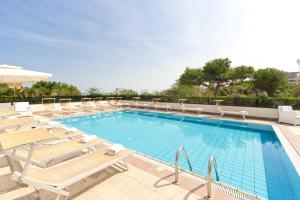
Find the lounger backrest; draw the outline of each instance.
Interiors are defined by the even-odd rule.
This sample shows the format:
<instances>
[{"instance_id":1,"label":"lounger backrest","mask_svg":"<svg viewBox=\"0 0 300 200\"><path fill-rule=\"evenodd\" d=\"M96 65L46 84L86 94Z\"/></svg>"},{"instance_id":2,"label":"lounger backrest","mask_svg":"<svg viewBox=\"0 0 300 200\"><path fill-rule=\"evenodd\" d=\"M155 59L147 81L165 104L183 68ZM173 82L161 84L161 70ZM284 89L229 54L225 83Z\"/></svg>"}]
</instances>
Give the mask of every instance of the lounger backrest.
<instances>
[{"instance_id":1,"label":"lounger backrest","mask_svg":"<svg viewBox=\"0 0 300 200\"><path fill-rule=\"evenodd\" d=\"M15 111L18 112L25 112L30 111L30 109L29 102L16 102L15 105Z\"/></svg>"}]
</instances>

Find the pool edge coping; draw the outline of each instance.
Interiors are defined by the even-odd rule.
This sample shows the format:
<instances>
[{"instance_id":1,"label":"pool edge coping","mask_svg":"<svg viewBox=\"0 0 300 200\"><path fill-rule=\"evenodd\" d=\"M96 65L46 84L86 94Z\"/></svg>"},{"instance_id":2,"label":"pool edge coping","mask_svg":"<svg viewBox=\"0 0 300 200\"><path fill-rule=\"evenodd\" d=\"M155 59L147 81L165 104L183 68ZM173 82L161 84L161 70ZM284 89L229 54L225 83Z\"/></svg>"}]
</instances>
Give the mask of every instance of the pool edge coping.
<instances>
[{"instance_id":1,"label":"pool edge coping","mask_svg":"<svg viewBox=\"0 0 300 200\"><path fill-rule=\"evenodd\" d=\"M279 125L276 125L272 124L272 127L279 140L283 147L285 151L285 152L289 158L293 165L293 166L300 177L300 161L298 153L296 151L285 135L282 132L278 126Z\"/></svg>"}]
</instances>

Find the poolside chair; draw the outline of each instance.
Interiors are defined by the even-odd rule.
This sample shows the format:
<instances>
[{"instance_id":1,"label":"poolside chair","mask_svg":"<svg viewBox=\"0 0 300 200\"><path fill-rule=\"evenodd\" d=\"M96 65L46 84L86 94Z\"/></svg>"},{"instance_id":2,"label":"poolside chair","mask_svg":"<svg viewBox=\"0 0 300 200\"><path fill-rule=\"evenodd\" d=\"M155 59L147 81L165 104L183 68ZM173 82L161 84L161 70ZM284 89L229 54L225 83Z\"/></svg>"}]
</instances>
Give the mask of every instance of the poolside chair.
<instances>
[{"instance_id":1,"label":"poolside chair","mask_svg":"<svg viewBox=\"0 0 300 200\"><path fill-rule=\"evenodd\" d=\"M62 196L67 199L70 193L68 191L68 187L73 184L86 178L108 167L123 161L125 167L128 171L127 164L122 160L131 154L130 150L125 149L118 153L112 156L107 154L107 147L101 147L96 150L90 153L85 154L81 156L61 163L47 168L39 168L28 164L24 166L23 170L19 171L15 170L12 174L11 178L16 181L39 189L39 193L40 199L44 199L43 190L45 190L57 194L57 200ZM27 160L30 164L30 155Z\"/></svg>"},{"instance_id":2,"label":"poolside chair","mask_svg":"<svg viewBox=\"0 0 300 200\"><path fill-rule=\"evenodd\" d=\"M101 100L96 100L98 101L94 101L95 107L96 105L96 110L104 110L105 109L103 105Z\"/></svg>"},{"instance_id":3,"label":"poolside chair","mask_svg":"<svg viewBox=\"0 0 300 200\"><path fill-rule=\"evenodd\" d=\"M297 111L293 110L292 106L278 106L279 118L279 122L288 123L288 124L299 125L300 123L300 111Z\"/></svg>"},{"instance_id":4,"label":"poolside chair","mask_svg":"<svg viewBox=\"0 0 300 200\"><path fill-rule=\"evenodd\" d=\"M36 128L36 129L25 130L21 131L17 131L9 133L0 134L0 145L1 145L3 149L7 149L14 148L24 145L31 144L29 143L34 143L39 141L57 138L57 136L56 136L47 130L45 129L40 128Z\"/></svg>"},{"instance_id":5,"label":"poolside chair","mask_svg":"<svg viewBox=\"0 0 300 200\"><path fill-rule=\"evenodd\" d=\"M63 112L68 113L78 113L80 111L78 107L77 109L73 104L72 106L71 99L60 99L60 105Z\"/></svg>"},{"instance_id":6,"label":"poolside chair","mask_svg":"<svg viewBox=\"0 0 300 200\"><path fill-rule=\"evenodd\" d=\"M77 153L82 152L82 150L89 149L93 148L99 145L104 141L100 140L102 139L96 138L85 143L80 141L82 140L80 139L64 141L36 149L34 151L31 159L33 164L40 167L47 167L49 164L58 159L64 158L64 157L73 155ZM28 156L29 152L27 150L23 149L18 149L15 153L15 157L18 159L23 160L25 161Z\"/></svg>"},{"instance_id":7,"label":"poolside chair","mask_svg":"<svg viewBox=\"0 0 300 200\"><path fill-rule=\"evenodd\" d=\"M20 117L22 118L11 119L1 120L0 123L0 133L2 133L9 129L12 129L17 130L24 126L33 126L39 123L40 122L32 117Z\"/></svg>"},{"instance_id":8,"label":"poolside chair","mask_svg":"<svg viewBox=\"0 0 300 200\"><path fill-rule=\"evenodd\" d=\"M226 114L231 115L235 115L242 116L244 120L246 119L246 115L250 114L246 111L229 111L223 110L219 107L221 106L217 106L217 109L220 113L220 118L221 118Z\"/></svg>"},{"instance_id":9,"label":"poolside chair","mask_svg":"<svg viewBox=\"0 0 300 200\"><path fill-rule=\"evenodd\" d=\"M157 109L160 110L158 109L166 110L168 113L172 108L169 104L165 104L165 105L157 103L155 107L156 111Z\"/></svg>"},{"instance_id":10,"label":"poolside chair","mask_svg":"<svg viewBox=\"0 0 300 200\"><path fill-rule=\"evenodd\" d=\"M198 115L200 115L200 113L204 111L203 108L199 107L191 108L193 107L185 107L187 106L183 103L188 100L186 99L179 99L178 104L179 102L180 109L181 107L182 112L188 111L193 112L197 112Z\"/></svg>"},{"instance_id":11,"label":"poolside chair","mask_svg":"<svg viewBox=\"0 0 300 200\"><path fill-rule=\"evenodd\" d=\"M85 111L95 111L97 107L95 103L92 101L91 102L92 98L82 98L81 101L82 109Z\"/></svg>"},{"instance_id":12,"label":"poolside chair","mask_svg":"<svg viewBox=\"0 0 300 200\"><path fill-rule=\"evenodd\" d=\"M101 103L105 110L106 109L112 109L113 107L112 108L111 103L110 105L108 101L101 101Z\"/></svg>"},{"instance_id":13,"label":"poolside chair","mask_svg":"<svg viewBox=\"0 0 300 200\"><path fill-rule=\"evenodd\" d=\"M108 97L107 100L108 104L113 108L118 108L123 106L123 104L118 101L121 100L114 97Z\"/></svg>"},{"instance_id":14,"label":"poolside chair","mask_svg":"<svg viewBox=\"0 0 300 200\"><path fill-rule=\"evenodd\" d=\"M52 115L61 115L63 112L64 114L64 112L60 104L50 103L46 103L48 104L42 104L44 108L44 112L43 113L47 115L47 114Z\"/></svg>"},{"instance_id":15,"label":"poolside chair","mask_svg":"<svg viewBox=\"0 0 300 200\"><path fill-rule=\"evenodd\" d=\"M0 113L0 119L6 119L12 116L17 116L20 114L12 110L1 110Z\"/></svg>"},{"instance_id":16,"label":"poolside chair","mask_svg":"<svg viewBox=\"0 0 300 200\"><path fill-rule=\"evenodd\" d=\"M29 102L16 102L15 104L14 102L15 111L21 115L22 116L32 116L32 112L30 107Z\"/></svg>"},{"instance_id":17,"label":"poolside chair","mask_svg":"<svg viewBox=\"0 0 300 200\"><path fill-rule=\"evenodd\" d=\"M146 109L150 108L150 105L147 103L139 103L139 101L135 101L133 104L133 107L142 109Z\"/></svg>"}]
</instances>

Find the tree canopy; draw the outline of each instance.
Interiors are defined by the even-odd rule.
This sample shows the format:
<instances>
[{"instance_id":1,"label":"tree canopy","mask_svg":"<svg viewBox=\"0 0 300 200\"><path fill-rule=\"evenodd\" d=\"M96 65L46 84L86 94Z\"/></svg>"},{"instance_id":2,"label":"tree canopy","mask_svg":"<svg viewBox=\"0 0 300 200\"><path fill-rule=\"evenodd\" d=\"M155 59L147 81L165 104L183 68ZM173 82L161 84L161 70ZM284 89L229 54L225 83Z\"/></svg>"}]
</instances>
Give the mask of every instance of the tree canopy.
<instances>
[{"instance_id":1,"label":"tree canopy","mask_svg":"<svg viewBox=\"0 0 300 200\"><path fill-rule=\"evenodd\" d=\"M213 91L214 95L233 95L238 94L251 95L265 92L269 96L276 96L283 93L287 94L291 87L288 83L286 75L281 71L275 68L270 68L260 69L256 71L252 66L243 65L235 67L231 67L231 61L227 58L218 58L207 62L203 67L199 68L195 68L187 67L184 72L179 78L176 85L195 86L203 86L209 89L206 92ZM182 91L182 87L176 87L172 88L174 94L174 89L180 88L180 94ZM295 94L299 91L298 86L293 90ZM186 93L190 93L190 91Z\"/></svg>"},{"instance_id":2,"label":"tree canopy","mask_svg":"<svg viewBox=\"0 0 300 200\"><path fill-rule=\"evenodd\" d=\"M132 89L118 88L116 88L114 92L113 91L112 95L126 95L131 96L138 95L138 92Z\"/></svg>"},{"instance_id":3,"label":"tree canopy","mask_svg":"<svg viewBox=\"0 0 300 200\"><path fill-rule=\"evenodd\" d=\"M41 81L32 85L32 87L25 87L18 89L14 89L10 88L5 84L0 84L0 95L9 96L61 96L77 96L82 94L76 86L64 83L51 81Z\"/></svg>"},{"instance_id":4,"label":"tree canopy","mask_svg":"<svg viewBox=\"0 0 300 200\"><path fill-rule=\"evenodd\" d=\"M225 91L226 88L231 86L239 82L242 82L246 80L253 80L254 68L250 66L241 66L234 68L231 65L231 61L227 58L218 58L208 62L201 68L189 68L191 67L186 68L184 72L180 77L177 82L180 85L191 85L204 86L212 90L216 96L220 90Z\"/></svg>"},{"instance_id":5,"label":"tree canopy","mask_svg":"<svg viewBox=\"0 0 300 200\"><path fill-rule=\"evenodd\" d=\"M97 96L101 95L101 89L96 87L93 87L89 88L86 92L89 94L87 95L93 96Z\"/></svg>"},{"instance_id":6,"label":"tree canopy","mask_svg":"<svg viewBox=\"0 0 300 200\"><path fill-rule=\"evenodd\" d=\"M265 92L270 96L274 96L282 92L288 88L288 81L286 75L281 71L277 69L273 68L267 68L265 69L260 69L255 72L254 77L254 88L259 91L264 92Z\"/></svg>"}]
</instances>

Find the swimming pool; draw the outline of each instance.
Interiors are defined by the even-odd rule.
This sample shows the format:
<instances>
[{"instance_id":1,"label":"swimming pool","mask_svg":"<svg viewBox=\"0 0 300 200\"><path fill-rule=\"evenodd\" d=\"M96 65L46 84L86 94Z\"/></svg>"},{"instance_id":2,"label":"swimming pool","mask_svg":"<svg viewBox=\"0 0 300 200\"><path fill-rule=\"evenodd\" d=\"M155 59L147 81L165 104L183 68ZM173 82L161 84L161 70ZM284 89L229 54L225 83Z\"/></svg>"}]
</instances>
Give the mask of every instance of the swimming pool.
<instances>
[{"instance_id":1,"label":"swimming pool","mask_svg":"<svg viewBox=\"0 0 300 200\"><path fill-rule=\"evenodd\" d=\"M238 188L242 190L264 198L273 200L278 199L300 199L300 179L271 126L224 120L183 116L176 115L141 111L115 111L117 112L104 113L93 115L68 118L57 120L68 126L75 127L90 134L95 134L100 137L115 143L119 143L138 152L145 154L173 165L176 151L182 143L186 149L195 173L206 176L207 172L207 163L210 155L214 155L217 160L218 168L221 182ZM181 167L188 169L188 166L183 157L179 158Z\"/></svg>"}]
</instances>

